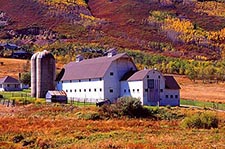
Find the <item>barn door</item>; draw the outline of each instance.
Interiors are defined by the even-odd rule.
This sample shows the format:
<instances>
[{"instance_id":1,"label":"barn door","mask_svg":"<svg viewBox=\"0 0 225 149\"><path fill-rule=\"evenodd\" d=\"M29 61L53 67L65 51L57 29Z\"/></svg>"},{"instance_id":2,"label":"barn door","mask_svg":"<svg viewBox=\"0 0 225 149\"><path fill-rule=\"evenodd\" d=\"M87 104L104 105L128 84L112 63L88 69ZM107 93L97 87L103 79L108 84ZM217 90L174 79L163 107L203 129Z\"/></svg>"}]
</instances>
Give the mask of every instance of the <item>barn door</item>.
<instances>
[{"instance_id":1,"label":"barn door","mask_svg":"<svg viewBox=\"0 0 225 149\"><path fill-rule=\"evenodd\" d=\"M148 83L148 87L147 91L148 89L148 94L147 99L148 97L147 101L150 102L151 105L158 105L160 98L160 80L148 79L147 85Z\"/></svg>"}]
</instances>

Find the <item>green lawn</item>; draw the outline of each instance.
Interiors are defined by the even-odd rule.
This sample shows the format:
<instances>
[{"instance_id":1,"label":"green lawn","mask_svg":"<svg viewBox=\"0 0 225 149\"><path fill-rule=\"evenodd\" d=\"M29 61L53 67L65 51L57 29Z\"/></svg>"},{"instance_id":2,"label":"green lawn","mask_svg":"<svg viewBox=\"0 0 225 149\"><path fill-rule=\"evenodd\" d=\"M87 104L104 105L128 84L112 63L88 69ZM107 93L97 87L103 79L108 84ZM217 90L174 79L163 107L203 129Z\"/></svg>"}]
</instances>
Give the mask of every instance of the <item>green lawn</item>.
<instances>
[{"instance_id":1,"label":"green lawn","mask_svg":"<svg viewBox=\"0 0 225 149\"><path fill-rule=\"evenodd\" d=\"M201 107L208 108L212 108L221 110L225 110L225 104L212 102L197 101L195 100L187 100L181 99L180 102L181 105L188 105Z\"/></svg>"}]
</instances>

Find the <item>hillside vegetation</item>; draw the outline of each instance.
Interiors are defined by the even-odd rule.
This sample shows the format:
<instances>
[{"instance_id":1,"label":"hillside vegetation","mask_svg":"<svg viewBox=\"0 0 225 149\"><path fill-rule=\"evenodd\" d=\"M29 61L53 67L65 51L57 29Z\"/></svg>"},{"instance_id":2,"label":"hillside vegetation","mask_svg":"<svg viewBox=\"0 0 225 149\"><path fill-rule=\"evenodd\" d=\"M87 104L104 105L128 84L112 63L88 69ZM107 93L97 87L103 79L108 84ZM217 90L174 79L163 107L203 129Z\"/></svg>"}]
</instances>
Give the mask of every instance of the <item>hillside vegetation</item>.
<instances>
[{"instance_id":1,"label":"hillside vegetation","mask_svg":"<svg viewBox=\"0 0 225 149\"><path fill-rule=\"evenodd\" d=\"M91 0L87 1L83 0L9 0L0 2L0 11L4 12L4 15L8 23L2 22L0 35L3 42L9 41L23 45L28 45L35 50L40 46L47 45L60 41L60 43L66 43L70 42L74 43L93 44L103 46L144 50L152 53L156 53L168 56L202 60L219 60L224 58L225 52L225 18L224 13L225 5L224 1L199 1L181 0L177 1L167 0L105 0ZM62 44L60 48L64 48Z\"/></svg>"}]
</instances>

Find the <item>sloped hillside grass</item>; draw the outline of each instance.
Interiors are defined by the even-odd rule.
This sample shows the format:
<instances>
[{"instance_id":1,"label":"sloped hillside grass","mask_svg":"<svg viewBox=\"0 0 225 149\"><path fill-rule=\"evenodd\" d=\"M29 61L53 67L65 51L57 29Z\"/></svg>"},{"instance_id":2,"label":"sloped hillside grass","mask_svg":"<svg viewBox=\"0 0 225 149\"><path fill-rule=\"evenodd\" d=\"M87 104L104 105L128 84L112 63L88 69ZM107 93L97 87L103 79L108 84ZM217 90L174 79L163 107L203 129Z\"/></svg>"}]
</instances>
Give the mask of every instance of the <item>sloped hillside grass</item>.
<instances>
[{"instance_id":1,"label":"sloped hillside grass","mask_svg":"<svg viewBox=\"0 0 225 149\"><path fill-rule=\"evenodd\" d=\"M46 0L42 1L44 0L39 0L39 1L47 3L52 5L59 4L72 5L87 6L87 4L85 0Z\"/></svg>"}]
</instances>

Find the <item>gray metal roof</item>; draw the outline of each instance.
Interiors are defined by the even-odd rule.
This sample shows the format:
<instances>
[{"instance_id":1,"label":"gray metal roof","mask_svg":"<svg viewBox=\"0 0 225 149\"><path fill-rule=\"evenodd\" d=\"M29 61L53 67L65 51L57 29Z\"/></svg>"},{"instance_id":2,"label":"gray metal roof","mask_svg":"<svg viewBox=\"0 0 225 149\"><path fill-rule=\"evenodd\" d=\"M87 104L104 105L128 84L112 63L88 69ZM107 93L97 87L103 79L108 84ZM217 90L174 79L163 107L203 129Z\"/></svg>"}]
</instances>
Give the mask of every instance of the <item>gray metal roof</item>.
<instances>
[{"instance_id":1,"label":"gray metal roof","mask_svg":"<svg viewBox=\"0 0 225 149\"><path fill-rule=\"evenodd\" d=\"M147 75L149 71L152 71L148 69L144 69L146 70L142 70L138 71L135 73L129 78L128 77L128 81L132 81L143 80L146 75Z\"/></svg>"},{"instance_id":2,"label":"gray metal roof","mask_svg":"<svg viewBox=\"0 0 225 149\"><path fill-rule=\"evenodd\" d=\"M65 72L61 80L72 80L87 79L96 78L100 78L104 77L105 74L108 69L113 61L114 61L121 58L127 58L132 59L125 53L120 53L122 54L117 54L111 57L106 56L90 59L83 60L79 62L71 62L65 66Z\"/></svg>"},{"instance_id":3,"label":"gray metal roof","mask_svg":"<svg viewBox=\"0 0 225 149\"><path fill-rule=\"evenodd\" d=\"M19 84L19 81L16 79L10 76L7 76L3 78L0 78L0 84L6 83L10 83Z\"/></svg>"},{"instance_id":4,"label":"gray metal roof","mask_svg":"<svg viewBox=\"0 0 225 149\"><path fill-rule=\"evenodd\" d=\"M66 92L62 91L49 91L47 92L53 96L67 96Z\"/></svg>"},{"instance_id":5,"label":"gray metal roof","mask_svg":"<svg viewBox=\"0 0 225 149\"><path fill-rule=\"evenodd\" d=\"M181 89L177 82L173 76L164 76L165 78L165 88L168 89Z\"/></svg>"},{"instance_id":6,"label":"gray metal roof","mask_svg":"<svg viewBox=\"0 0 225 149\"><path fill-rule=\"evenodd\" d=\"M172 76L164 75L166 76L162 76L165 78L165 88L168 89L181 89L174 77ZM138 71L132 75L132 76L128 78L128 81L136 81L143 80L146 75L147 75L149 71L158 71L156 70L155 70L151 69L153 70L145 69L147 70L142 70Z\"/></svg>"}]
</instances>

